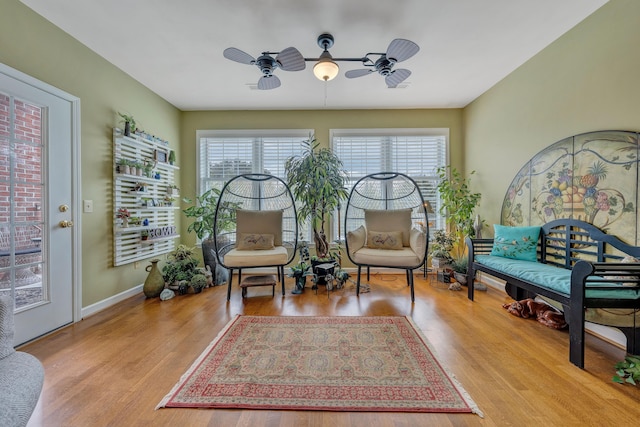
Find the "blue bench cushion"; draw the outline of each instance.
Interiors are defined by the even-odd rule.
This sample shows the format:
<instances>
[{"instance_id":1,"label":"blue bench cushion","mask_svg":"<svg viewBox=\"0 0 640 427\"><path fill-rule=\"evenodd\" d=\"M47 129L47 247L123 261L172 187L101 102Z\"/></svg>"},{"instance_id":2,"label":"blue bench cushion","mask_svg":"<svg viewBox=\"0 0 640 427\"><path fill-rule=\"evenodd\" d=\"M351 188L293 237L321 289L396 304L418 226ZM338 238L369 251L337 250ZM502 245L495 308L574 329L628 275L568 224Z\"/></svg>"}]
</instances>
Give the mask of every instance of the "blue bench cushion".
<instances>
[{"instance_id":1,"label":"blue bench cushion","mask_svg":"<svg viewBox=\"0 0 640 427\"><path fill-rule=\"evenodd\" d=\"M569 298L570 292L571 270L557 267L537 262L526 261L490 255L478 255L474 258L476 262L524 281L529 282L565 295ZM621 285L613 283L597 283L598 286L610 286L612 290L589 290L589 286L595 286L596 283L587 283L586 298L636 299L640 299L640 290L627 288Z\"/></svg>"}]
</instances>

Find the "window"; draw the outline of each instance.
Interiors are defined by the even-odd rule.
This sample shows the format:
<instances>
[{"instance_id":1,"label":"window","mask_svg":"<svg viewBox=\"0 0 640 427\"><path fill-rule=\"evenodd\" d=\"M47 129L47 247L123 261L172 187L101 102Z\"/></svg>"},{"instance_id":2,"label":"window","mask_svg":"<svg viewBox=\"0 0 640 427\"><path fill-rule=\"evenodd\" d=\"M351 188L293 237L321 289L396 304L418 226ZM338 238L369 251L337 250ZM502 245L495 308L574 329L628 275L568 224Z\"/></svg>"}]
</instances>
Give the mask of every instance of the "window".
<instances>
[{"instance_id":1,"label":"window","mask_svg":"<svg viewBox=\"0 0 640 427\"><path fill-rule=\"evenodd\" d=\"M303 129L290 130L202 130L197 132L198 149L197 170L198 194L202 194L212 188L222 189L225 182L240 174L253 173L267 173L278 177L286 182L284 165L287 158L301 153L302 141L308 139L313 130ZM310 234L305 224L299 224L299 229L303 236Z\"/></svg>"},{"instance_id":2,"label":"window","mask_svg":"<svg viewBox=\"0 0 640 427\"><path fill-rule=\"evenodd\" d=\"M429 203L433 212L429 211L429 225L431 229L445 228L444 218L438 213L441 204L436 187L438 183L436 168L447 165L449 129L345 129L343 130L332 130L332 148L342 160L348 175L348 192L359 179L369 174L379 172L398 172L406 174L415 180L419 187L425 200ZM335 221L332 225L333 235L344 239L343 225ZM344 206L340 213L340 219L344 218Z\"/></svg>"}]
</instances>

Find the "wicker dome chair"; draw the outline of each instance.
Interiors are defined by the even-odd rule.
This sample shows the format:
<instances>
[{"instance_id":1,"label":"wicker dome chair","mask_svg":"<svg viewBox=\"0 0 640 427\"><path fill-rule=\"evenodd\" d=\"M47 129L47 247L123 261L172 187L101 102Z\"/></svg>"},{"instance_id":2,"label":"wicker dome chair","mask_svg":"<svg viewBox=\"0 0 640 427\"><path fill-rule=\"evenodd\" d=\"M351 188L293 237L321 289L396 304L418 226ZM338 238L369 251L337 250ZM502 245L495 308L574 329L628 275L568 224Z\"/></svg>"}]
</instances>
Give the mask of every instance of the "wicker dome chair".
<instances>
[{"instance_id":1,"label":"wicker dome chair","mask_svg":"<svg viewBox=\"0 0 640 427\"><path fill-rule=\"evenodd\" d=\"M291 191L284 181L272 175L255 173L239 175L233 178L225 184L220 194L214 217L214 239L218 261L221 265L229 270L227 300L230 300L233 278L233 270L238 270L238 285L242 282L242 269L276 267L278 278L282 285L282 295L285 296L285 282L284 267L293 260L297 245L298 228L295 205Z\"/></svg>"},{"instance_id":2,"label":"wicker dome chair","mask_svg":"<svg viewBox=\"0 0 640 427\"><path fill-rule=\"evenodd\" d=\"M412 270L421 267L426 260L428 244L428 218L421 192L413 179L401 173L389 172L383 172L368 175L360 179L353 187L346 205L345 214L346 251L350 260L358 267L356 291L359 296L362 266L367 267L367 281L370 277L370 267L400 268L406 271L407 282L411 289L411 301L415 300Z\"/></svg>"}]
</instances>

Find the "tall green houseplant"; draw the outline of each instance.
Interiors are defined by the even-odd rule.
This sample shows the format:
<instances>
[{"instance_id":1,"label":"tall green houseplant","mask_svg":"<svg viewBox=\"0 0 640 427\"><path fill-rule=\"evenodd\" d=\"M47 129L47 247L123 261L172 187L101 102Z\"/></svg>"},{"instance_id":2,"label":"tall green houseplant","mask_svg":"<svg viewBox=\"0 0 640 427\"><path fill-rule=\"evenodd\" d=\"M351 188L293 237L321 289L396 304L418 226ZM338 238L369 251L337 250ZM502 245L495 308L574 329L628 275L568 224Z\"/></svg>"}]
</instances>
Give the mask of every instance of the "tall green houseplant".
<instances>
[{"instance_id":1,"label":"tall green houseplant","mask_svg":"<svg viewBox=\"0 0 640 427\"><path fill-rule=\"evenodd\" d=\"M285 170L288 184L296 200L300 205L297 212L299 222L303 223L309 221L312 227L317 258L327 258L329 251L329 245L325 229L325 225L330 216L348 196L346 188L346 173L343 169L343 164L339 157L328 148L320 148L314 135L310 135L308 140L303 141L303 151L301 155L289 157L285 163Z\"/></svg>"},{"instance_id":2,"label":"tall green houseplant","mask_svg":"<svg viewBox=\"0 0 640 427\"><path fill-rule=\"evenodd\" d=\"M474 218L473 214L480 201L481 193L475 193L470 190L470 178L464 178L463 175L452 166L438 167L436 172L439 178L439 183L437 187L442 203L440 212L445 215L450 234L455 237L456 245L454 258L459 259L463 257L465 251L464 240L466 236L475 237ZM472 170L471 175L476 172Z\"/></svg>"},{"instance_id":3,"label":"tall green houseplant","mask_svg":"<svg viewBox=\"0 0 640 427\"><path fill-rule=\"evenodd\" d=\"M193 222L188 226L187 231L195 233L202 243L203 258L205 265L209 265L212 272L216 269L217 261L215 251L215 244L213 240L215 212L219 199L221 193L220 189L213 187L196 198L195 204L183 210L183 213L189 218L193 218ZM235 213L239 206L238 204L227 202L220 210L218 215L219 229L224 230L233 230L235 222ZM190 198L183 198L184 202L189 203L194 203Z\"/></svg>"}]
</instances>

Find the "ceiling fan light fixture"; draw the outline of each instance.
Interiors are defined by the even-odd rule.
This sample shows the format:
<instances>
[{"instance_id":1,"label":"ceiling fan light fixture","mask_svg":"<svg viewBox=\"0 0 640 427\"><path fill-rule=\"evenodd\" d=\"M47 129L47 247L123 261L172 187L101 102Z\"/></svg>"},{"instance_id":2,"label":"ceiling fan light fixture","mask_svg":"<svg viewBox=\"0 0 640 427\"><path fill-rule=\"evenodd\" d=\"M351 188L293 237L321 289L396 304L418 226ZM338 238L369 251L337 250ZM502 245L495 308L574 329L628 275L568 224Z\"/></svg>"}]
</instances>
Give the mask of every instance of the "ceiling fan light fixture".
<instances>
[{"instance_id":1,"label":"ceiling fan light fixture","mask_svg":"<svg viewBox=\"0 0 640 427\"><path fill-rule=\"evenodd\" d=\"M327 81L331 80L337 76L339 72L339 67L335 61L334 63L332 56L326 49L320 56L318 62L314 66L313 70L314 74L319 80L323 81Z\"/></svg>"},{"instance_id":2,"label":"ceiling fan light fixture","mask_svg":"<svg viewBox=\"0 0 640 427\"><path fill-rule=\"evenodd\" d=\"M334 79L338 75L339 71L339 66L330 58L322 58L315 64L313 70L314 74L319 80L324 81L328 81Z\"/></svg>"}]
</instances>

